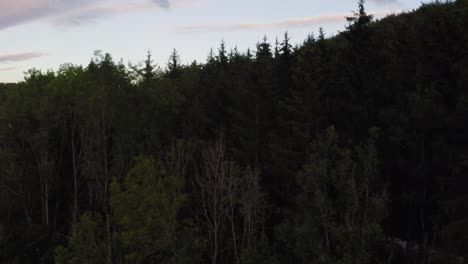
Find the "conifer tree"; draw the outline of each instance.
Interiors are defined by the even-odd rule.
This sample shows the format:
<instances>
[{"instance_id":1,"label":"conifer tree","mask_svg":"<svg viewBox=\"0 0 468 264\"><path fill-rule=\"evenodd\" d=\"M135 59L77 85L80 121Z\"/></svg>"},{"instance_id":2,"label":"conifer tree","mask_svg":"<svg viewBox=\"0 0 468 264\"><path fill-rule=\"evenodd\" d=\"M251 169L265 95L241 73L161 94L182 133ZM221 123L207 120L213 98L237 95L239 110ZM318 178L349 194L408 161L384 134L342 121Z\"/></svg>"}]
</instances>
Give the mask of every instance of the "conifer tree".
<instances>
[{"instance_id":1,"label":"conifer tree","mask_svg":"<svg viewBox=\"0 0 468 264\"><path fill-rule=\"evenodd\" d=\"M147 52L147 57L144 63L145 64L143 69L142 72L143 81L146 82L148 82L154 79L155 77L154 68L153 64L152 55L150 51Z\"/></svg>"},{"instance_id":2,"label":"conifer tree","mask_svg":"<svg viewBox=\"0 0 468 264\"><path fill-rule=\"evenodd\" d=\"M172 52L172 53L167 64L167 72L168 70L167 76L171 79L175 79L180 77L182 72L180 58L178 54L176 49L175 48Z\"/></svg>"}]
</instances>

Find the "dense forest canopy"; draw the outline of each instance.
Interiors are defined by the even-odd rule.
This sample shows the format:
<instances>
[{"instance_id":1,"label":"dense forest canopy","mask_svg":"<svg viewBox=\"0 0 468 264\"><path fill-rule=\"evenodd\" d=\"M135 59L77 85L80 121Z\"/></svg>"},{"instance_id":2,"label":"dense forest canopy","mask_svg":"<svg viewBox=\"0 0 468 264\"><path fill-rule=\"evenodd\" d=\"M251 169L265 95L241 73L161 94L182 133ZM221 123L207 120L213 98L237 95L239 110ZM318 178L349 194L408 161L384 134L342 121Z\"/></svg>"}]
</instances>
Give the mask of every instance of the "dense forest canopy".
<instances>
[{"instance_id":1,"label":"dense forest canopy","mask_svg":"<svg viewBox=\"0 0 468 264\"><path fill-rule=\"evenodd\" d=\"M292 47L287 34L274 45L266 37L252 50L229 49L225 43L210 53L205 63L182 64L175 49L164 68L155 66L150 52L142 66L128 66L114 61L110 55L98 51L86 67L66 64L56 71L29 70L22 83L0 85L0 263L377 263L466 263L468 255L468 12L468 0L425 3L417 10L376 20L365 12L363 0L348 20L346 30L328 39L322 29L310 35L300 46Z\"/></svg>"}]
</instances>

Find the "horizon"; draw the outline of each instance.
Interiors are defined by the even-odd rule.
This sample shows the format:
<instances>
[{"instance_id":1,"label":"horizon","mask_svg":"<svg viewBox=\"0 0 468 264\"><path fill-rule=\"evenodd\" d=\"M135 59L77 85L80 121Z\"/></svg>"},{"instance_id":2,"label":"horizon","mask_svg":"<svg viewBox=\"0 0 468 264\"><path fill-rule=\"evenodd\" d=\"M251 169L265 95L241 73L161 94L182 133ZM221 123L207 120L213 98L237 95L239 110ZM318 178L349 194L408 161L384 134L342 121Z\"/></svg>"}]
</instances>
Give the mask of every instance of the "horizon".
<instances>
[{"instance_id":1,"label":"horizon","mask_svg":"<svg viewBox=\"0 0 468 264\"><path fill-rule=\"evenodd\" d=\"M177 50L183 63L204 62L211 48L216 49L221 41L225 42L228 50L237 47L241 52L254 47L265 35L271 43L283 37L284 32L288 32L293 45L298 45L311 33L316 33L321 26L329 38L345 28L347 15L351 15L356 8L356 1L346 1L332 0L324 4L309 3L305 0L296 0L285 6L279 1L270 1L262 0L251 3L245 0L237 1L192 0L120 0L111 2L107 0L19 0L15 2L0 1L0 38L4 44L0 52L0 82L9 83L22 81L27 70L35 68L42 71L51 70L55 71L62 65L68 63L85 66L89 63L94 51L99 50L111 54L116 61L121 59L126 63L138 64L144 60L147 51L151 51L154 63L163 68L173 49ZM420 6L420 1L370 0L366 2L366 11L377 19L393 13L412 10Z\"/></svg>"}]
</instances>

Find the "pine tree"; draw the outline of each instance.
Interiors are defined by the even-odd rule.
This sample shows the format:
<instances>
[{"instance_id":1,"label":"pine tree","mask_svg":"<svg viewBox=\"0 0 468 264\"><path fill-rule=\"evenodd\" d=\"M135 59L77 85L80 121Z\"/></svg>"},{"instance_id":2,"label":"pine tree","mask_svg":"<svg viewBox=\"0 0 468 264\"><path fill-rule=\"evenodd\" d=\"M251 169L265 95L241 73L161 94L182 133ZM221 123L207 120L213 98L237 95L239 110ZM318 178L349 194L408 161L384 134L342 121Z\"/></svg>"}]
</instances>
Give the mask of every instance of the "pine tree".
<instances>
[{"instance_id":1,"label":"pine tree","mask_svg":"<svg viewBox=\"0 0 468 264\"><path fill-rule=\"evenodd\" d=\"M368 15L365 11L365 0L359 0L358 3L358 10L353 14L355 15L351 17L347 17L346 19L349 23L346 28L348 30L352 33L356 33L358 34L362 32L372 21L373 17L372 15Z\"/></svg>"},{"instance_id":2,"label":"pine tree","mask_svg":"<svg viewBox=\"0 0 468 264\"><path fill-rule=\"evenodd\" d=\"M178 54L176 49L174 49L168 61L167 66L167 76L171 79L175 79L180 77L182 72L182 68L179 55Z\"/></svg>"},{"instance_id":3,"label":"pine tree","mask_svg":"<svg viewBox=\"0 0 468 264\"><path fill-rule=\"evenodd\" d=\"M147 52L147 57L144 63L145 64L143 69L142 72L143 82L149 82L155 79L155 69L153 65L152 55L150 51Z\"/></svg>"},{"instance_id":4,"label":"pine tree","mask_svg":"<svg viewBox=\"0 0 468 264\"><path fill-rule=\"evenodd\" d=\"M226 66L228 62L227 52L226 45L224 41L225 40L222 40L219 47L218 52L217 59L219 63L223 66Z\"/></svg>"}]
</instances>

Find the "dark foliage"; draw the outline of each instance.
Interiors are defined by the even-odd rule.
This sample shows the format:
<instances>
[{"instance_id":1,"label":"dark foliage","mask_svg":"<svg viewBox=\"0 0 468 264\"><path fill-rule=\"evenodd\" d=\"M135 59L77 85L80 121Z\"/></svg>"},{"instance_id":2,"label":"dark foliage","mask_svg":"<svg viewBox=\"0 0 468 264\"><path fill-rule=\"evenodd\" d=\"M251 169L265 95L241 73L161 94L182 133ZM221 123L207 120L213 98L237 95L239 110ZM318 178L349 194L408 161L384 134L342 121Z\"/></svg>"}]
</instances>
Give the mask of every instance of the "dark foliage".
<instances>
[{"instance_id":1,"label":"dark foliage","mask_svg":"<svg viewBox=\"0 0 468 264\"><path fill-rule=\"evenodd\" d=\"M212 51L205 64L182 65L176 50L172 53L164 71L155 65L149 52L143 67L127 67L114 61L110 55L97 52L86 68L67 64L55 72L28 71L24 82L0 85L0 263L368 263L463 263L468 256L468 34L468 0L424 4L415 11L387 17L378 21L365 11L362 0L356 13L349 18L346 30L328 39L322 30L306 39L302 45L292 48L287 34L273 47L266 38L252 51L228 50L224 41L217 51Z\"/></svg>"}]
</instances>

